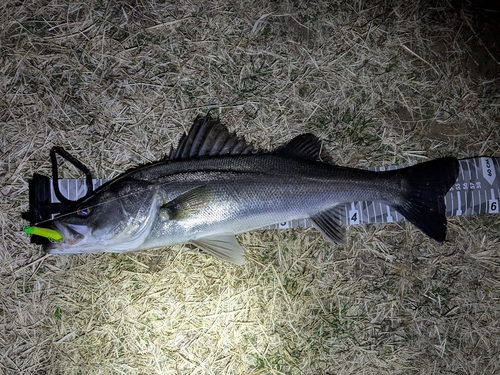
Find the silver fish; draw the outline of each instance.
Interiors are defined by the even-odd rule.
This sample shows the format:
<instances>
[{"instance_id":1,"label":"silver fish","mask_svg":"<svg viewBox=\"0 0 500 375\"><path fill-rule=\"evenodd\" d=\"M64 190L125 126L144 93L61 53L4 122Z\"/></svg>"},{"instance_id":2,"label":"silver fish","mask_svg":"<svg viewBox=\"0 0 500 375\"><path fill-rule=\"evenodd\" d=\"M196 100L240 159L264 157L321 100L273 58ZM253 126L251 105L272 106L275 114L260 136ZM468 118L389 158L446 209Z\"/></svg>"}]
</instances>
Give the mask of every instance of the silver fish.
<instances>
[{"instance_id":1,"label":"silver fish","mask_svg":"<svg viewBox=\"0 0 500 375\"><path fill-rule=\"evenodd\" d=\"M287 144L271 152L261 152L229 132L219 121L208 116L196 119L188 134L182 137L178 146L163 160L128 171L97 189L91 196L81 201L70 211L55 218L50 224L62 236L62 240L47 244L45 250L49 253L68 254L98 252L122 252L163 247L179 243L190 243L219 258L237 264L245 264L244 252L234 235L273 224L296 219L309 218L322 235L332 242L343 243L346 231L341 227L338 206L343 203L355 201L374 201L389 204L426 234L437 241L444 241L446 236L446 222L444 196L456 180L459 168L457 158L447 157L392 171L379 172L341 167L325 162L329 157L322 153L320 140L312 134L299 135Z\"/></svg>"}]
</instances>

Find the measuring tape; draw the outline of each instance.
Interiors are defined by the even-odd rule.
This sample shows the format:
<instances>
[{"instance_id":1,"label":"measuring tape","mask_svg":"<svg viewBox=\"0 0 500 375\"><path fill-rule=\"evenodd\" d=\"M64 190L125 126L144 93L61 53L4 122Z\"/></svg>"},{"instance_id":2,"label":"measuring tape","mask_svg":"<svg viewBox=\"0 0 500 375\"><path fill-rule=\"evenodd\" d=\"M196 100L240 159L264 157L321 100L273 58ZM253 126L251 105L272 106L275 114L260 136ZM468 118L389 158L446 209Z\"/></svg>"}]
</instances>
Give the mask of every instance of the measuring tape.
<instances>
[{"instance_id":1,"label":"measuring tape","mask_svg":"<svg viewBox=\"0 0 500 375\"><path fill-rule=\"evenodd\" d=\"M460 167L458 178L445 197L446 211L446 216L476 215L486 213L499 214L500 184L500 158L480 157L459 160ZM387 205L375 202L359 201L345 204L340 210L341 225L350 225L397 222L406 220L403 216ZM76 200L86 195L87 188L84 180L78 179L58 179L60 192L69 200ZM59 202L53 189L52 180L46 177L33 184L33 188L38 190L39 196L41 191L45 191L46 199L38 199L46 205L57 205ZM302 227L311 227L312 224L308 218L275 224L261 229L282 229ZM107 181L106 179L92 179L94 190ZM371 169L379 171L401 168L399 165L389 167L377 167Z\"/></svg>"}]
</instances>

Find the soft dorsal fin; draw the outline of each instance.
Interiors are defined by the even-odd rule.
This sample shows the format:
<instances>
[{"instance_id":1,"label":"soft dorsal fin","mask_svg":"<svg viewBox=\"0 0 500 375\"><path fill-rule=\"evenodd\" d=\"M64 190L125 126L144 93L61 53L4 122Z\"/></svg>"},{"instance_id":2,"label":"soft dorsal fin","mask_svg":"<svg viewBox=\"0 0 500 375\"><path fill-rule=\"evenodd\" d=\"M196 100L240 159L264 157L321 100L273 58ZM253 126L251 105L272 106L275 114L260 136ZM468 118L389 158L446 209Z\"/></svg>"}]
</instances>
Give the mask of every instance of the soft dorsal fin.
<instances>
[{"instance_id":1,"label":"soft dorsal fin","mask_svg":"<svg viewBox=\"0 0 500 375\"><path fill-rule=\"evenodd\" d=\"M297 159L304 159L314 161L330 161L329 155L322 151L322 145L320 140L314 135L310 133L306 133L295 137L287 144L277 149L274 153L281 156Z\"/></svg>"},{"instance_id":2,"label":"soft dorsal fin","mask_svg":"<svg viewBox=\"0 0 500 375\"><path fill-rule=\"evenodd\" d=\"M212 156L229 155L240 155L256 153L258 151L244 140L229 132L225 126L220 123L219 119L213 119L209 114L204 117L198 116L195 120L187 135L183 135L176 150L171 150L170 155L166 158L169 160L178 160L199 158Z\"/></svg>"}]
</instances>

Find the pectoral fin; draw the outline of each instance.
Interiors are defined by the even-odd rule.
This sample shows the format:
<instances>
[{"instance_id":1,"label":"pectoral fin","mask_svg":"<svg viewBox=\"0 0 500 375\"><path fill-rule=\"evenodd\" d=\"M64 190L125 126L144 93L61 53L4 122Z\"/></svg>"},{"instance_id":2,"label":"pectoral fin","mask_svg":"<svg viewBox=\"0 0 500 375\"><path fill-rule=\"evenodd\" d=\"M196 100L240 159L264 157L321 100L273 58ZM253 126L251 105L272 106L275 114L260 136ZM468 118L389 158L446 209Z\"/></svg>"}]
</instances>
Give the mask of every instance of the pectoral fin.
<instances>
[{"instance_id":1,"label":"pectoral fin","mask_svg":"<svg viewBox=\"0 0 500 375\"><path fill-rule=\"evenodd\" d=\"M334 207L322 212L310 217L310 218L313 223L314 227L320 231L323 236L331 242L338 243L345 243L345 228L341 226L342 215L338 207Z\"/></svg>"},{"instance_id":2,"label":"pectoral fin","mask_svg":"<svg viewBox=\"0 0 500 375\"><path fill-rule=\"evenodd\" d=\"M206 186L199 186L182 194L165 204L160 209L160 214L163 219L178 220L194 217L204 211L211 200L211 189Z\"/></svg>"},{"instance_id":3,"label":"pectoral fin","mask_svg":"<svg viewBox=\"0 0 500 375\"><path fill-rule=\"evenodd\" d=\"M208 253L222 260L239 265L243 265L245 262L244 250L238 242L233 233L220 233L220 234L204 237L190 242L207 253Z\"/></svg>"}]
</instances>

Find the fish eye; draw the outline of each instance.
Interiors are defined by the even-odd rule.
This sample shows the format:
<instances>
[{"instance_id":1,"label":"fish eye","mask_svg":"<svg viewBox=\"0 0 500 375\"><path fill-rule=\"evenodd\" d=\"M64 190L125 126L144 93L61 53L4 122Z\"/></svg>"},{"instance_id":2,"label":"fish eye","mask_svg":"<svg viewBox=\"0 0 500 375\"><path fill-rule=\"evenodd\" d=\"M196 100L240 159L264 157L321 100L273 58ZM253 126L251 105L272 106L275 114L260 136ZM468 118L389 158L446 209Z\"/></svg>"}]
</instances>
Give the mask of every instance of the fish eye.
<instances>
[{"instance_id":1,"label":"fish eye","mask_svg":"<svg viewBox=\"0 0 500 375\"><path fill-rule=\"evenodd\" d=\"M79 207L76 212L78 216L84 218L89 216L91 211L89 207Z\"/></svg>"}]
</instances>

